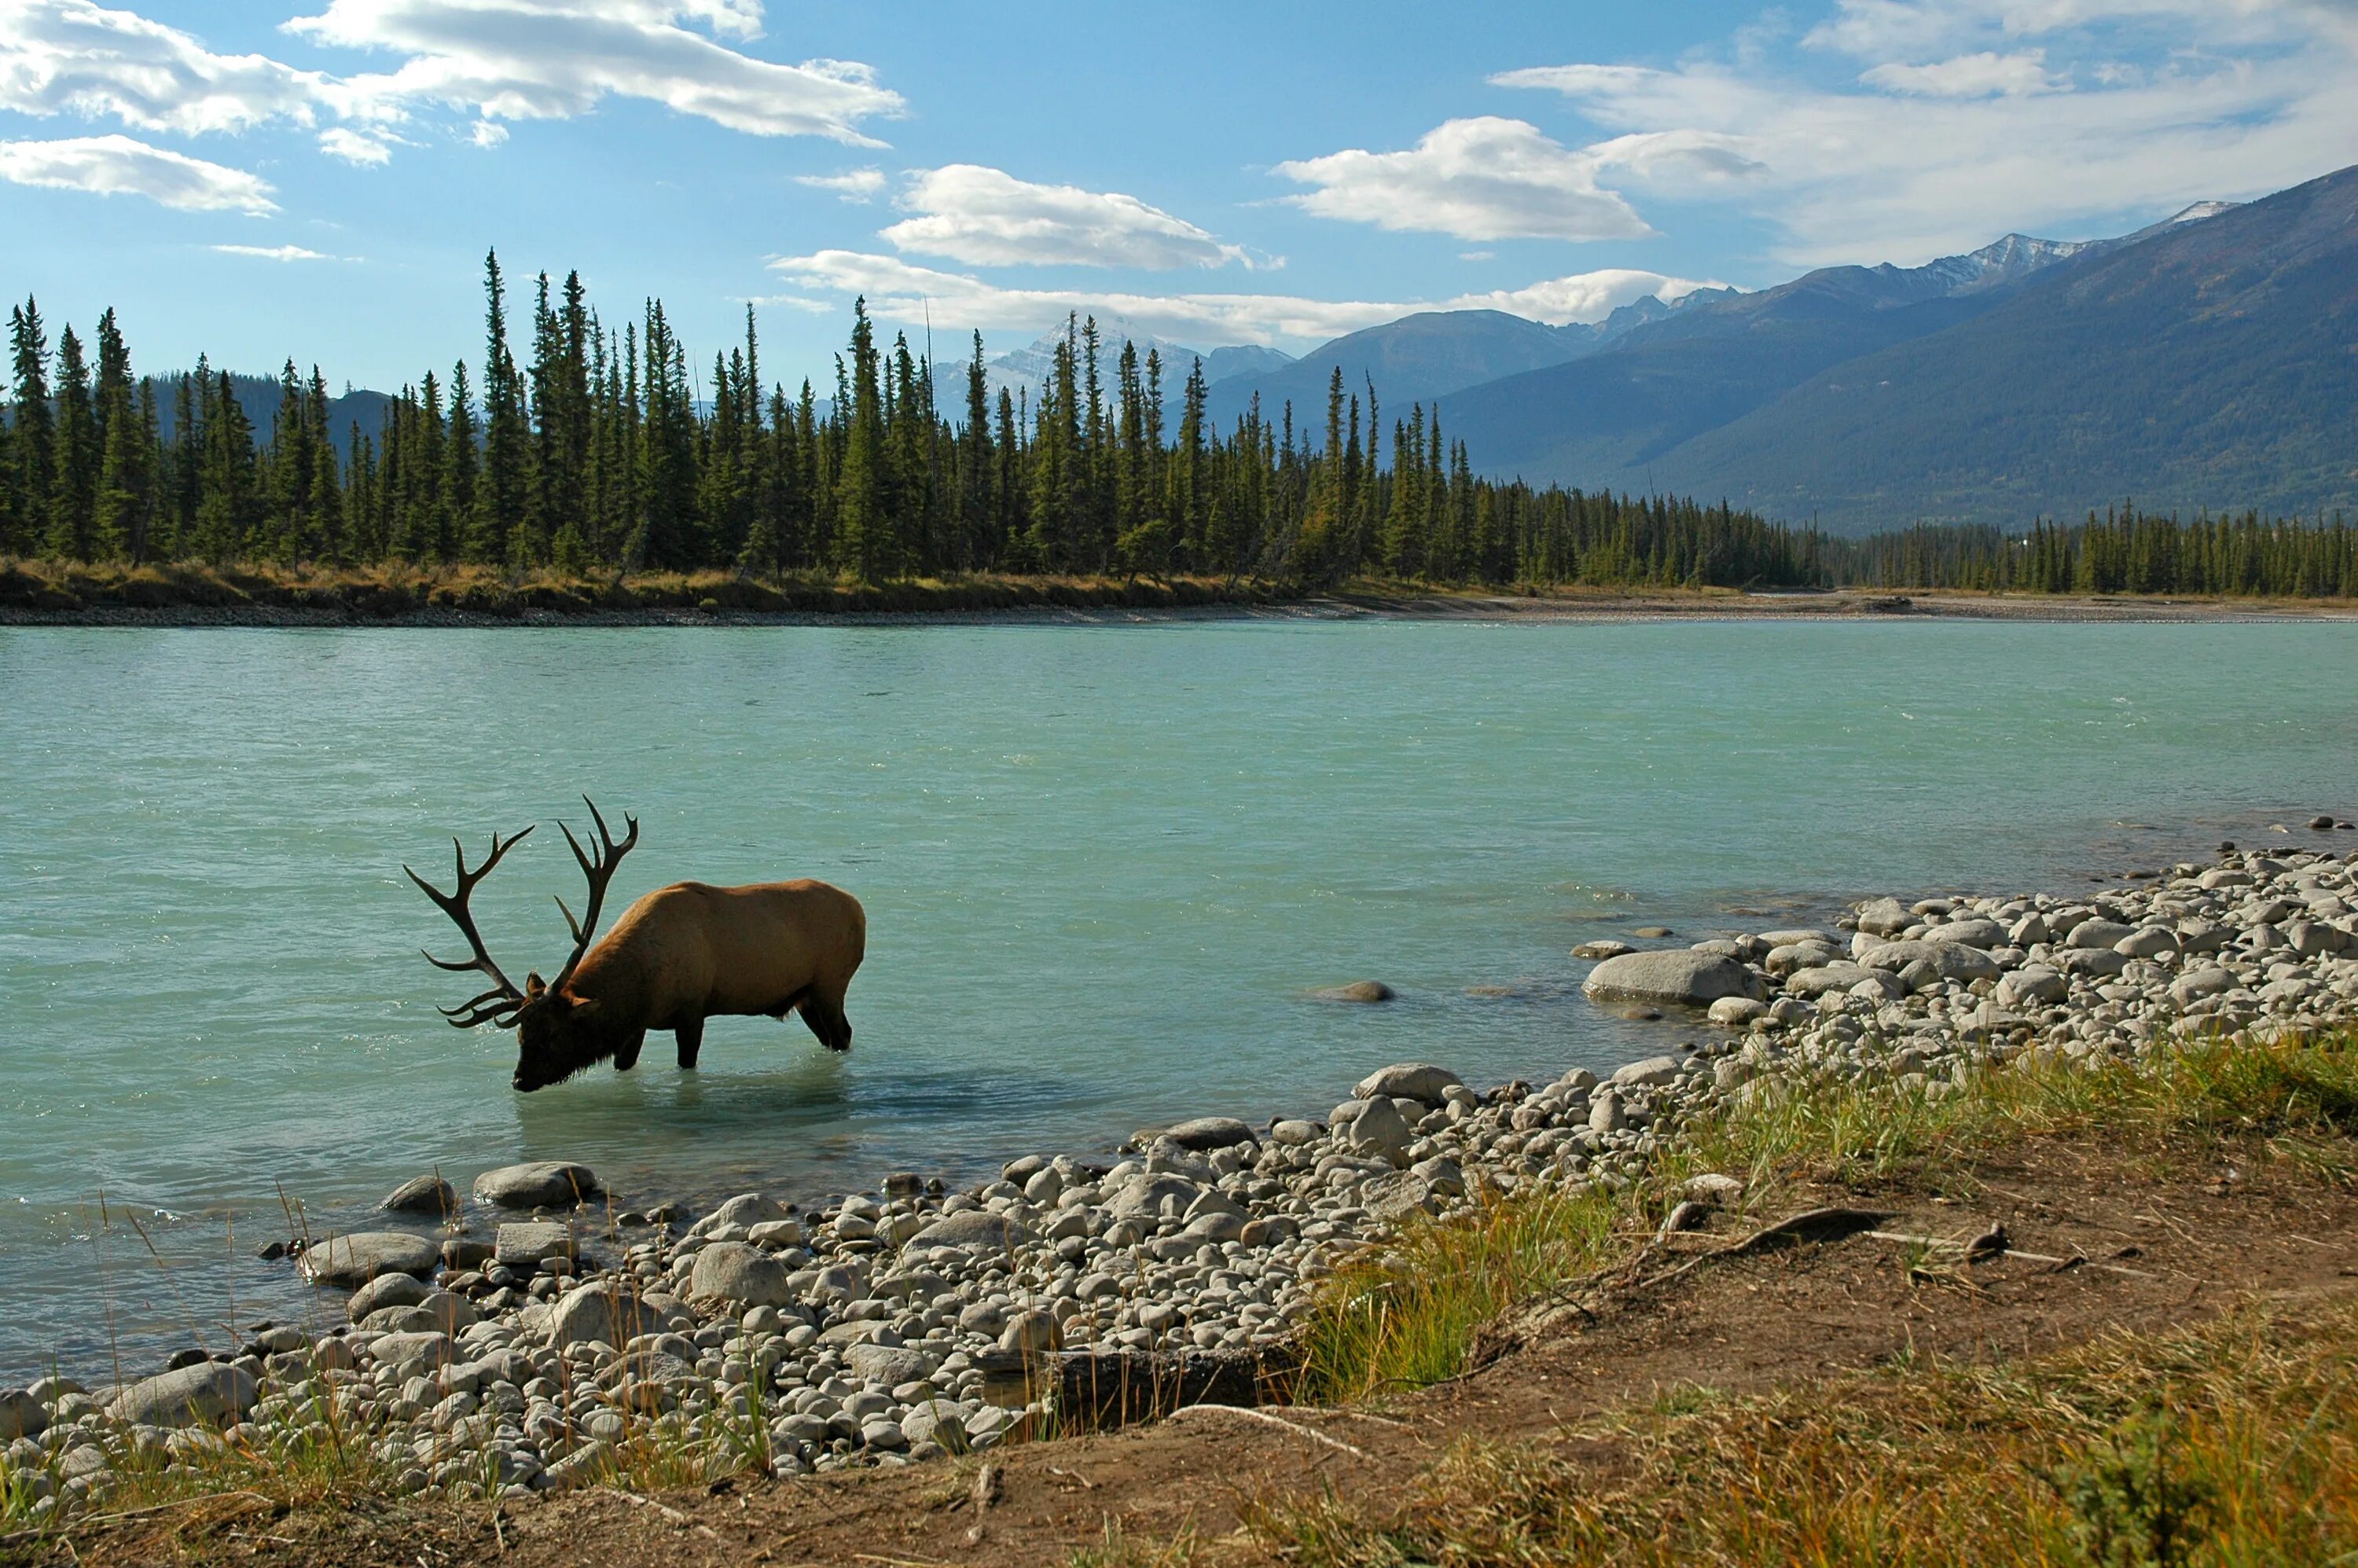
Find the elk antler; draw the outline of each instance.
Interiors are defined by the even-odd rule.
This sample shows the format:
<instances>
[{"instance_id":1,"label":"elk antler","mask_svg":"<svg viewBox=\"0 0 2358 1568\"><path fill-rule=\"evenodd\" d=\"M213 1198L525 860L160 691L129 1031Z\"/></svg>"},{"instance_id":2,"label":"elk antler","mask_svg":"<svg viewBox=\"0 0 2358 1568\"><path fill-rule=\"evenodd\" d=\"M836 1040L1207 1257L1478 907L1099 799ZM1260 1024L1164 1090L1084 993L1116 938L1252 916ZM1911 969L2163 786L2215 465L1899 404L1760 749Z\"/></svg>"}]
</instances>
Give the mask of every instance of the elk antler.
<instances>
[{"instance_id":1,"label":"elk antler","mask_svg":"<svg viewBox=\"0 0 2358 1568\"><path fill-rule=\"evenodd\" d=\"M559 826L590 885L585 920L577 921L560 897L557 901L571 932L575 946L551 986L551 989L562 989L585 955L597 928L607 887L621 859L637 844L639 823L626 813L627 837L617 845L594 803L585 794L584 800L591 813L600 843L595 853L588 853L560 819Z\"/></svg>"},{"instance_id":2,"label":"elk antler","mask_svg":"<svg viewBox=\"0 0 2358 1568\"><path fill-rule=\"evenodd\" d=\"M404 864L405 873L457 925L469 942L473 955L470 960L446 961L423 954L437 968L454 972L475 970L494 981L492 988L455 1008L438 1009L454 1027L470 1028L487 1021L497 1021L503 1028L512 1022L512 1014L527 1000L491 959L468 904L474 888L497 866L503 855L533 829L529 827L503 840L494 832L489 855L479 868L471 872L466 865L461 843L454 837L457 883L455 892L445 894Z\"/></svg>"}]
</instances>

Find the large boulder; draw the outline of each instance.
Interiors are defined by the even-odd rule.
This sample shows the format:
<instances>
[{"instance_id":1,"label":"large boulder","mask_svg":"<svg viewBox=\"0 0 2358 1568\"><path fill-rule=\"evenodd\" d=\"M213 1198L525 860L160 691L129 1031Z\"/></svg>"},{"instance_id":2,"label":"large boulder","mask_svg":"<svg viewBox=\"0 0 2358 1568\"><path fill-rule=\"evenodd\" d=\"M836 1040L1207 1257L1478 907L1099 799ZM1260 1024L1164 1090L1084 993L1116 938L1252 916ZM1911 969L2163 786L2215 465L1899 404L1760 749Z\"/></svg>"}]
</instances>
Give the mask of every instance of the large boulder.
<instances>
[{"instance_id":1,"label":"large boulder","mask_svg":"<svg viewBox=\"0 0 2358 1568\"><path fill-rule=\"evenodd\" d=\"M1005 1250L1022 1244L1029 1237L1024 1227L1015 1220L987 1210L972 1209L943 1217L918 1230L906 1244L912 1248L946 1247Z\"/></svg>"},{"instance_id":2,"label":"large boulder","mask_svg":"<svg viewBox=\"0 0 2358 1568\"><path fill-rule=\"evenodd\" d=\"M1832 991L1846 992L1869 978L1873 971L1859 964L1847 960L1835 960L1824 964L1801 968L1789 975L1784 983L1785 991L1796 997L1810 998Z\"/></svg>"},{"instance_id":3,"label":"large boulder","mask_svg":"<svg viewBox=\"0 0 2358 1568\"><path fill-rule=\"evenodd\" d=\"M428 1286L414 1276L399 1273L392 1273L380 1276L361 1287L352 1296L347 1306L348 1319L357 1325L373 1314L389 1308L416 1306L424 1303L431 1292Z\"/></svg>"},{"instance_id":4,"label":"large boulder","mask_svg":"<svg viewBox=\"0 0 2358 1568\"><path fill-rule=\"evenodd\" d=\"M9 1443L20 1438L38 1437L49 1423L49 1415L40 1401L24 1390L0 1390L0 1443Z\"/></svg>"},{"instance_id":5,"label":"large boulder","mask_svg":"<svg viewBox=\"0 0 2358 1568\"><path fill-rule=\"evenodd\" d=\"M1131 1180L1109 1196L1106 1210L1110 1219L1155 1218L1168 1211L1174 1217L1184 1213L1204 1190L1201 1184L1184 1175L1169 1172L1146 1173ZM926 1232L921 1232L916 1244L924 1244ZM964 1215L949 1217L952 1220L968 1217Z\"/></svg>"},{"instance_id":6,"label":"large boulder","mask_svg":"<svg viewBox=\"0 0 2358 1568\"><path fill-rule=\"evenodd\" d=\"M690 1298L723 1300L749 1307L758 1305L781 1306L791 1304L795 1298L788 1270L774 1258L748 1243L718 1241L698 1251L689 1283Z\"/></svg>"},{"instance_id":7,"label":"large boulder","mask_svg":"<svg viewBox=\"0 0 2358 1568\"><path fill-rule=\"evenodd\" d=\"M1158 1135L1188 1151L1202 1152L1241 1144L1252 1144L1259 1141L1249 1125L1237 1119L1222 1117L1205 1117L1191 1119L1174 1126Z\"/></svg>"},{"instance_id":8,"label":"large boulder","mask_svg":"<svg viewBox=\"0 0 2358 1568\"><path fill-rule=\"evenodd\" d=\"M579 1242L570 1227L559 1221L520 1221L502 1224L496 1232L494 1258L498 1263L510 1269L530 1271L548 1259L573 1260L579 1253Z\"/></svg>"},{"instance_id":9,"label":"large boulder","mask_svg":"<svg viewBox=\"0 0 2358 1568\"><path fill-rule=\"evenodd\" d=\"M122 1390L108 1407L108 1413L127 1424L176 1428L202 1423L221 1425L241 1419L253 1409L258 1399L256 1379L242 1367L211 1361L197 1363L146 1379Z\"/></svg>"},{"instance_id":10,"label":"large boulder","mask_svg":"<svg viewBox=\"0 0 2358 1568\"><path fill-rule=\"evenodd\" d=\"M853 1375L867 1382L880 1384L891 1388L929 1377L934 1370L935 1361L924 1352L914 1348L864 1343L849 1346L843 1352L844 1364Z\"/></svg>"},{"instance_id":11,"label":"large boulder","mask_svg":"<svg viewBox=\"0 0 2358 1568\"><path fill-rule=\"evenodd\" d=\"M400 1185L380 1202L379 1208L386 1212L446 1216L454 1212L458 1205L457 1192L450 1184L437 1175L427 1175L415 1178Z\"/></svg>"},{"instance_id":12,"label":"large boulder","mask_svg":"<svg viewBox=\"0 0 2358 1568\"><path fill-rule=\"evenodd\" d=\"M1930 942L1960 944L1976 948L1986 949L2005 945L2007 931L1996 921L1979 916L1949 922L1929 928L1923 937Z\"/></svg>"},{"instance_id":13,"label":"large boulder","mask_svg":"<svg viewBox=\"0 0 2358 1568\"><path fill-rule=\"evenodd\" d=\"M1599 963L1584 983L1583 991L1592 998L1704 1007L1726 996L1754 997L1759 983L1745 965L1726 956L1687 950L1660 950L1628 954Z\"/></svg>"},{"instance_id":14,"label":"large boulder","mask_svg":"<svg viewBox=\"0 0 2358 1568\"><path fill-rule=\"evenodd\" d=\"M603 1193L596 1175L586 1166L564 1162L533 1162L499 1168L481 1173L472 1185L475 1201L505 1208L570 1207Z\"/></svg>"},{"instance_id":15,"label":"large boulder","mask_svg":"<svg viewBox=\"0 0 2358 1568\"><path fill-rule=\"evenodd\" d=\"M601 1281L579 1285L558 1299L549 1319L550 1345L560 1352L576 1344L597 1342L619 1348L644 1328L635 1299L624 1299L618 1286Z\"/></svg>"},{"instance_id":16,"label":"large boulder","mask_svg":"<svg viewBox=\"0 0 2358 1568\"><path fill-rule=\"evenodd\" d=\"M1381 1068L1359 1082L1354 1090L1354 1098L1365 1100L1379 1098L1412 1099L1432 1107L1442 1104L1447 1088L1464 1086L1460 1076L1443 1067L1422 1064L1398 1064Z\"/></svg>"},{"instance_id":17,"label":"large boulder","mask_svg":"<svg viewBox=\"0 0 2358 1568\"><path fill-rule=\"evenodd\" d=\"M1963 944L1926 939L1881 943L1862 952L1858 961L1866 968L1903 975L1920 961L1929 967L1926 973L1939 979L1966 983L1984 979L1996 979L2002 971L1998 962L1980 948Z\"/></svg>"},{"instance_id":18,"label":"large boulder","mask_svg":"<svg viewBox=\"0 0 2358 1568\"><path fill-rule=\"evenodd\" d=\"M425 1276L432 1274L440 1263L440 1248L430 1239L406 1232L357 1232L327 1238L308 1247L301 1255L300 1271L312 1283L357 1287L388 1272Z\"/></svg>"},{"instance_id":19,"label":"large boulder","mask_svg":"<svg viewBox=\"0 0 2358 1568\"><path fill-rule=\"evenodd\" d=\"M1884 936L1905 929L1915 921L1909 910L1896 898L1887 897L1866 902L1856 908L1856 925L1859 931L1872 936Z\"/></svg>"},{"instance_id":20,"label":"large boulder","mask_svg":"<svg viewBox=\"0 0 2358 1568\"><path fill-rule=\"evenodd\" d=\"M1351 1150L1360 1154L1378 1156L1396 1165L1404 1163L1407 1151L1414 1140L1414 1132L1392 1100L1379 1098L1368 1100L1356 1118L1337 1129Z\"/></svg>"}]
</instances>

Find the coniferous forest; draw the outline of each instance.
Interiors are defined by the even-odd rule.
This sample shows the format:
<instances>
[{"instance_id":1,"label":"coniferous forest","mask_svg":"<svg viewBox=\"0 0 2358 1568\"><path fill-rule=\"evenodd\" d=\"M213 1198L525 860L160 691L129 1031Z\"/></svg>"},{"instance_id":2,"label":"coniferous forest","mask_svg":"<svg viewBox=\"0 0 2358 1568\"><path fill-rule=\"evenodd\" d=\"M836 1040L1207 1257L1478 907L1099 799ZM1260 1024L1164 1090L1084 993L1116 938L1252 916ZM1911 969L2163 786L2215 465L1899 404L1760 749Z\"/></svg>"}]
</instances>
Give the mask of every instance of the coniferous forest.
<instances>
[{"instance_id":1,"label":"coniferous forest","mask_svg":"<svg viewBox=\"0 0 2358 1568\"><path fill-rule=\"evenodd\" d=\"M73 563L254 563L320 569L453 565L579 577L719 571L772 581L795 574L873 583L979 573L1212 579L1308 591L1368 578L1437 585L1955 589L2026 592L2358 597L2358 534L2339 522L2158 517L2128 506L2067 526L2035 521L2025 531L1928 526L1848 540L1677 497L1635 497L1484 479L1433 407L1383 416L1379 387L1331 379L1324 410L1251 407L1223 431L1206 419L1204 371L1101 341L1093 321L1071 319L1044 385L990 394L979 334L946 397L931 360L898 334L886 345L861 304L828 385L764 384L752 308L741 341L696 368L657 300L616 330L589 302L578 275L534 279L524 363L514 357L511 294L495 255L487 258L484 352L401 389L376 432L333 427L324 377L287 362L267 427L257 428L226 371L139 376L112 309L86 342L70 324L51 331L34 299L10 308L10 359L0 438L0 557Z\"/></svg>"}]
</instances>

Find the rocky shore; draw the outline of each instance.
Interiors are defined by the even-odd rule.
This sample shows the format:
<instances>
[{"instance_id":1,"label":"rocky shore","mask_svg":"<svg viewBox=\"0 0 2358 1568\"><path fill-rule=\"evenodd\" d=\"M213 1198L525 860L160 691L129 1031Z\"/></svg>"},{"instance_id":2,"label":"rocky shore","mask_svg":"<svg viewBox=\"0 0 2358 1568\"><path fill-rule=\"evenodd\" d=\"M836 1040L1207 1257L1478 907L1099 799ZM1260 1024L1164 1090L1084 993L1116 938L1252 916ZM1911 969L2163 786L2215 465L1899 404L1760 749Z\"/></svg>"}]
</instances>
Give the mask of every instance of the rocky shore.
<instances>
[{"instance_id":1,"label":"rocky shore","mask_svg":"<svg viewBox=\"0 0 2358 1568\"><path fill-rule=\"evenodd\" d=\"M330 1445L363 1452L396 1492L517 1498L599 1481L652 1454L719 1474L759 1463L781 1477L853 1465L908 1464L1197 1400L1248 1400L1283 1379L1301 1314L1325 1273L1401 1222L1542 1184L1627 1185L1695 1118L1777 1078L1899 1082L1931 1095L2027 1052L2062 1061L2143 1055L2193 1033L2255 1038L2358 1017L2358 853L2333 853L2349 824L2320 817L2306 848L2222 853L2100 894L1866 901L1830 930L1769 931L1679 946L1583 945L1587 992L1603 1003L1694 1019L1693 1043L1615 1071L1474 1088L1438 1065L1401 1065L1377 1071L1324 1114L1249 1124L1209 1118L1142 1131L1113 1156L1028 1155L967 1192L908 1173L807 1212L751 1192L694 1217L672 1206L621 1210L581 1165L514 1166L479 1177L467 1206L439 1179L421 1178L386 1199L436 1232L386 1227L312 1240L289 1263L349 1299L330 1330L256 1324L247 1344L99 1395L59 1378L0 1393L0 1483L33 1520L105 1503L135 1472L204 1466L225 1450L288 1455ZM1708 1205L1733 1183L1704 1177L1689 1197Z\"/></svg>"}]
</instances>

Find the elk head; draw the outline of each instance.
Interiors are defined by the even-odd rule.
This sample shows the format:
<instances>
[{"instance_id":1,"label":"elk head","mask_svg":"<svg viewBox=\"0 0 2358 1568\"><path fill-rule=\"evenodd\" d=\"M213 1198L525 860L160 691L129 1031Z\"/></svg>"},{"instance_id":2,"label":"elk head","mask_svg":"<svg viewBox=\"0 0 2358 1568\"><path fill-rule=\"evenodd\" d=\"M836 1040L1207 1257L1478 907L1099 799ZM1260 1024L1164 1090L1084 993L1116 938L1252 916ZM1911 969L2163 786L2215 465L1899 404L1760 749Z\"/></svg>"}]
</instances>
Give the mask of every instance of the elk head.
<instances>
[{"instance_id":1,"label":"elk head","mask_svg":"<svg viewBox=\"0 0 2358 1568\"><path fill-rule=\"evenodd\" d=\"M637 843L639 824L626 814L626 838L615 842L596 806L584 796L598 831L598 847L588 852L562 822L558 824L590 886L585 918L578 922L560 897L556 901L570 929L574 946L553 983L532 972L521 990L506 978L489 955L469 907L471 893L531 827L503 839L494 833L490 852L480 866L470 871L461 844L454 838L456 886L445 894L405 865L403 871L457 925L472 950L470 959L448 961L424 954L429 963L450 972L474 971L492 980L491 988L456 1007L438 1009L454 1027L471 1028L487 1022L517 1031L520 1053L513 1082L517 1091L529 1092L563 1080L615 1052L615 1032L601 1026L599 1000L575 995L570 984L597 929L607 888L618 863Z\"/></svg>"}]
</instances>

